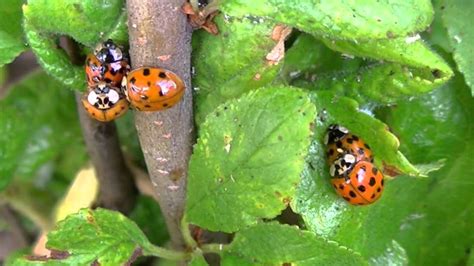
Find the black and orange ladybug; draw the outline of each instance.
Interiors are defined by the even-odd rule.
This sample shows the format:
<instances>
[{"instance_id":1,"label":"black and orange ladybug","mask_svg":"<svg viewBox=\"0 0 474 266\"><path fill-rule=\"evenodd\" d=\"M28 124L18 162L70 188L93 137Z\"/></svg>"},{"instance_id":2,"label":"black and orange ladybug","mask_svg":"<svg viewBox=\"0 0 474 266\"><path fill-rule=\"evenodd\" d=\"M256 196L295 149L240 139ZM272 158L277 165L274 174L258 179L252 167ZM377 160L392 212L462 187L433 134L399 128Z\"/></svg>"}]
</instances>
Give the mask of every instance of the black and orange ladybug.
<instances>
[{"instance_id":1,"label":"black and orange ladybug","mask_svg":"<svg viewBox=\"0 0 474 266\"><path fill-rule=\"evenodd\" d=\"M127 76L123 78L122 87L132 107L140 111L156 111L170 108L180 101L185 91L185 85L179 76L172 72L163 68L141 67L130 72Z\"/></svg>"},{"instance_id":2,"label":"black and orange ladybug","mask_svg":"<svg viewBox=\"0 0 474 266\"><path fill-rule=\"evenodd\" d=\"M121 89L113 86L104 82L100 82L94 86L89 87L88 91L84 94L81 100L84 107L88 114L93 118L99 121L106 122L111 121L125 114L128 109L129 105Z\"/></svg>"},{"instance_id":3,"label":"black and orange ladybug","mask_svg":"<svg viewBox=\"0 0 474 266\"><path fill-rule=\"evenodd\" d=\"M352 204L357 205L365 205L370 204L379 199L382 193L384 184L384 176L376 167L373 163L373 155L371 149L363 140L349 132L346 128L338 125L331 125L328 130L325 140L327 147L327 158L331 177L331 182L337 193L347 201Z\"/></svg>"}]
</instances>

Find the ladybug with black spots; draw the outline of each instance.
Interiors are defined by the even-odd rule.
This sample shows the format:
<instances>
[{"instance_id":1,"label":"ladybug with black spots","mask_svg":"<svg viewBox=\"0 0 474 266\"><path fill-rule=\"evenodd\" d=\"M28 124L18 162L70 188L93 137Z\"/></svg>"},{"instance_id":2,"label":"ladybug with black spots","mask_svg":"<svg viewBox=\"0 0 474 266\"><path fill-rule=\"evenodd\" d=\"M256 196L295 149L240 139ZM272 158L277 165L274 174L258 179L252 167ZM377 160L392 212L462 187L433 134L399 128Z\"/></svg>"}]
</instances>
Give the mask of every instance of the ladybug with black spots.
<instances>
[{"instance_id":1,"label":"ladybug with black spots","mask_svg":"<svg viewBox=\"0 0 474 266\"><path fill-rule=\"evenodd\" d=\"M328 130L325 141L328 149L327 154L332 184L338 194L351 204L358 205L367 205L372 203L379 199L383 191L384 183L384 179L383 175L376 167L373 163L373 156L369 146L356 136L352 134L344 127L337 125L331 125Z\"/></svg>"},{"instance_id":2,"label":"ladybug with black spots","mask_svg":"<svg viewBox=\"0 0 474 266\"><path fill-rule=\"evenodd\" d=\"M128 57L122 52L121 48L117 46L110 40L109 40L101 44L96 49L94 54L88 54L86 58L85 69L88 85L93 86L100 82L110 83L115 87L119 87L121 83L122 78L127 74L130 69Z\"/></svg>"},{"instance_id":3,"label":"ladybug with black spots","mask_svg":"<svg viewBox=\"0 0 474 266\"><path fill-rule=\"evenodd\" d=\"M84 108L91 117L99 121L106 122L111 121L125 114L128 109L129 105L122 91L118 88L104 82L100 82L93 87L89 87L89 89L83 96L81 100Z\"/></svg>"},{"instance_id":4,"label":"ladybug with black spots","mask_svg":"<svg viewBox=\"0 0 474 266\"><path fill-rule=\"evenodd\" d=\"M163 68L141 67L130 72L122 81L122 88L132 107L140 111L156 111L170 108L180 101L185 91L185 85L179 76L172 72Z\"/></svg>"}]
</instances>

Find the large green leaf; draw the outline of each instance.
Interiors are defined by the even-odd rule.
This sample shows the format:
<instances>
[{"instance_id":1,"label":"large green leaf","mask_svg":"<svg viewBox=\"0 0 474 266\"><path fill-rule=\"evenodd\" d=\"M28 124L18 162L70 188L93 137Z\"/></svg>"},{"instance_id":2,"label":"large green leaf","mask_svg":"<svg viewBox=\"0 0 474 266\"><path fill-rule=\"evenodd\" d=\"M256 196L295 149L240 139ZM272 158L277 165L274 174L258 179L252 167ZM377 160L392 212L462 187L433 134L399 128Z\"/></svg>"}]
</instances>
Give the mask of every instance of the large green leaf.
<instances>
[{"instance_id":1,"label":"large green leaf","mask_svg":"<svg viewBox=\"0 0 474 266\"><path fill-rule=\"evenodd\" d=\"M263 86L273 80L280 66L272 65L266 60L266 56L277 43L272 37L272 32L276 24L267 20L256 21L255 18L243 18L231 17L222 14L217 16L214 20L220 31L219 35L215 36L203 31L199 31L192 37L196 47L193 51L193 58L195 70L195 76L193 84L197 93L196 101L197 109L196 119L198 123L203 122L206 116L220 104L229 99L236 98L248 91Z\"/></svg>"},{"instance_id":2,"label":"large green leaf","mask_svg":"<svg viewBox=\"0 0 474 266\"><path fill-rule=\"evenodd\" d=\"M190 162L186 212L189 221L207 229L228 232L233 232L247 225L256 223L260 218L272 218L279 214L293 197L308 148L311 133L311 126L315 118L315 107L309 100L307 93L298 89L289 87L275 87L256 90L249 93L236 100L226 102L209 115L206 122L202 124L199 138Z\"/></svg>"},{"instance_id":3,"label":"large green leaf","mask_svg":"<svg viewBox=\"0 0 474 266\"><path fill-rule=\"evenodd\" d=\"M257 263L268 265L281 265L285 263L297 265L366 265L367 263L360 255L345 247L339 245L335 242L328 241L323 238L308 231L303 231L296 227L274 223L266 224L262 223L240 231L237 233L233 241L226 252L240 256Z\"/></svg>"},{"instance_id":4,"label":"large green leaf","mask_svg":"<svg viewBox=\"0 0 474 266\"><path fill-rule=\"evenodd\" d=\"M324 154L317 149L311 156L314 170L310 168L305 172L297 194L297 199L292 206L301 215L310 230L328 239L336 241L360 253L375 264L404 264L406 252L409 263L416 265L452 265L468 260L465 252L474 243L473 188L473 183L469 181L474 174L472 163L473 109L474 103L461 79L457 78L446 86L418 99L402 102L395 108L388 109L385 116L392 129L403 140L401 148L418 162L427 162L444 158L448 159L446 165L439 171L430 173L428 179L413 179L406 176L400 176L393 180L387 180L384 194L381 199L372 205L361 207L349 205L337 195L331 186L324 161Z\"/></svg>"},{"instance_id":5,"label":"large green leaf","mask_svg":"<svg viewBox=\"0 0 474 266\"><path fill-rule=\"evenodd\" d=\"M403 36L426 29L432 20L433 14L431 2L427 0L418 0L378 1L374 0L354 1L318 1L314 0L298 1L276 0L263 1L241 0L222 1L222 9L232 15L241 16L249 15L260 16L295 27L309 33L321 36L326 36L332 39L381 39L389 37Z\"/></svg>"},{"instance_id":6,"label":"large green leaf","mask_svg":"<svg viewBox=\"0 0 474 266\"><path fill-rule=\"evenodd\" d=\"M21 25L22 16L21 7L24 1L22 0L2 0L0 3L0 67L5 64L9 63L17 56L27 48L23 39L23 33Z\"/></svg>"},{"instance_id":7,"label":"large green leaf","mask_svg":"<svg viewBox=\"0 0 474 266\"><path fill-rule=\"evenodd\" d=\"M152 248L152 244L148 242L145 236L135 224L120 213L103 209L98 209L94 211L87 209L82 209L78 213L70 215L64 220L59 222L55 230L51 231L48 235L48 240L46 247L54 251L50 259L36 262L37 264L56 265L90 265L96 263L103 265L121 265L127 263L131 263L138 255L145 254L149 254ZM14 265L18 263L26 265L31 265L30 261L35 259L22 258L18 258ZM59 252L60 256L55 255Z\"/></svg>"},{"instance_id":8,"label":"large green leaf","mask_svg":"<svg viewBox=\"0 0 474 266\"><path fill-rule=\"evenodd\" d=\"M463 73L467 83L471 88L471 93L474 97L474 29L470 22L474 14L474 1L468 0L460 0L446 1L440 1L443 8L442 13L442 18L449 35L449 40L454 50L454 59L458 65L459 71Z\"/></svg>"},{"instance_id":9,"label":"large green leaf","mask_svg":"<svg viewBox=\"0 0 474 266\"><path fill-rule=\"evenodd\" d=\"M0 155L0 189L4 188L15 175L29 179L42 167L47 164L51 166L62 165L67 160L62 157L70 151L74 151L68 159L70 164L75 170L84 160L85 152L82 143L82 137L78 121L75 101L72 92L63 89L63 85L47 76L44 72L34 74L12 87L10 93L0 103L1 110L0 115Z\"/></svg>"}]
</instances>

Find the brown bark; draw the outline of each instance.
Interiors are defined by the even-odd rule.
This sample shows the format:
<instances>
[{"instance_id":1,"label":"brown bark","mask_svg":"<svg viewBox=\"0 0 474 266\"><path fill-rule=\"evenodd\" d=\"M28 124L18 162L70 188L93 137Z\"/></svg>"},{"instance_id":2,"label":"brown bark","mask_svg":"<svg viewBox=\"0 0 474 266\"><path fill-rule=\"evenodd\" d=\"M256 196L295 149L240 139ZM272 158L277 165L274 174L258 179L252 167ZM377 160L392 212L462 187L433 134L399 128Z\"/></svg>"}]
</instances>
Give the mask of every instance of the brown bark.
<instances>
[{"instance_id":1,"label":"brown bark","mask_svg":"<svg viewBox=\"0 0 474 266\"><path fill-rule=\"evenodd\" d=\"M131 60L133 69L143 66L166 68L178 74L186 84L186 92L181 102L172 108L165 111L155 112L135 112L135 119L136 126L150 176L171 237L172 243L175 248L183 248L184 244L180 228L180 222L184 210L185 198L185 191L188 163L192 148L193 140L192 95L190 81L191 29L187 22L187 17L180 11L185 0L127 0L128 22Z\"/></svg>"},{"instance_id":2,"label":"brown bark","mask_svg":"<svg viewBox=\"0 0 474 266\"><path fill-rule=\"evenodd\" d=\"M99 198L96 205L109 209L116 210L126 214L131 211L136 201L137 191L132 174L126 165L120 146L115 123L111 122L103 123L90 118L82 106L81 99L81 94L76 92L76 99L81 127L84 138L89 155L96 172L99 183Z\"/></svg>"}]
</instances>

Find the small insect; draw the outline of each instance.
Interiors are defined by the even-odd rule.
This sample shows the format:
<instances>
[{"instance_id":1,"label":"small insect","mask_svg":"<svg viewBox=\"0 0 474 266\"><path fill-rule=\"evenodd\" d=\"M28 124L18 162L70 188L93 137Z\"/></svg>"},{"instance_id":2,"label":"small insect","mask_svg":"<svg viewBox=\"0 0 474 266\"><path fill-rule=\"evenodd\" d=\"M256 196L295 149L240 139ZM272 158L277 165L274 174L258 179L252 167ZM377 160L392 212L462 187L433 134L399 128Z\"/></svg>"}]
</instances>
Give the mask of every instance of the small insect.
<instances>
[{"instance_id":1,"label":"small insect","mask_svg":"<svg viewBox=\"0 0 474 266\"><path fill-rule=\"evenodd\" d=\"M369 146L362 140L351 133L344 127L337 125L331 125L328 130L325 140L327 147L327 156L330 174L332 178L331 181L337 193L350 203L356 205L366 205L374 202L379 199L383 190L384 180L383 174L379 171L373 163L373 156Z\"/></svg>"},{"instance_id":2,"label":"small insect","mask_svg":"<svg viewBox=\"0 0 474 266\"><path fill-rule=\"evenodd\" d=\"M328 131L325 137L325 143L327 146L327 155L328 163L330 164L336 160L340 156L344 153L348 153L352 154L356 156L356 161L360 161L363 160L373 162L373 155L369 145L364 142L364 141L354 134L350 133L348 129L339 125L332 125L328 127Z\"/></svg>"},{"instance_id":3,"label":"small insect","mask_svg":"<svg viewBox=\"0 0 474 266\"><path fill-rule=\"evenodd\" d=\"M125 92L126 96L132 107L140 111L155 111L170 108L180 101L185 91L185 85L181 79L174 73L168 70L160 68L143 67L134 70L129 73L128 76L123 78L122 83L122 88Z\"/></svg>"},{"instance_id":4,"label":"small insect","mask_svg":"<svg viewBox=\"0 0 474 266\"><path fill-rule=\"evenodd\" d=\"M104 82L100 82L93 87L89 87L88 91L83 95L82 99L82 103L85 109L90 116L96 120L104 122L111 121L123 115L128 109L129 104L126 99L122 91L118 88Z\"/></svg>"},{"instance_id":5,"label":"small insect","mask_svg":"<svg viewBox=\"0 0 474 266\"><path fill-rule=\"evenodd\" d=\"M95 49L94 53L98 60L103 63L111 63L118 62L123 60L130 61L128 60L128 56L127 54L123 52L123 48L117 45L110 39L106 41L101 43L99 43Z\"/></svg>"},{"instance_id":6,"label":"small insect","mask_svg":"<svg viewBox=\"0 0 474 266\"><path fill-rule=\"evenodd\" d=\"M361 161L350 164L352 165L346 169L342 176L336 176L330 180L337 193L350 203L356 205L367 205L372 203L379 199L383 191L384 185L384 179L382 174L371 162L365 161Z\"/></svg>"},{"instance_id":7,"label":"small insect","mask_svg":"<svg viewBox=\"0 0 474 266\"><path fill-rule=\"evenodd\" d=\"M99 44L95 50L94 54L88 54L86 58L85 67L88 85L93 86L102 81L111 84L115 87L119 87L123 76L127 74L130 69L128 56L124 53L120 47L114 44L112 40Z\"/></svg>"}]
</instances>

